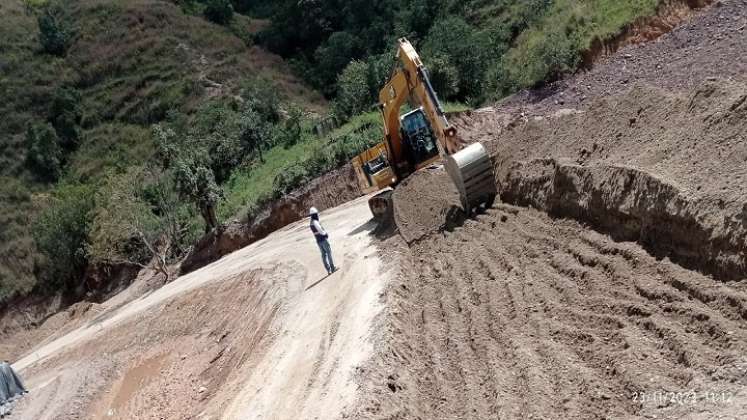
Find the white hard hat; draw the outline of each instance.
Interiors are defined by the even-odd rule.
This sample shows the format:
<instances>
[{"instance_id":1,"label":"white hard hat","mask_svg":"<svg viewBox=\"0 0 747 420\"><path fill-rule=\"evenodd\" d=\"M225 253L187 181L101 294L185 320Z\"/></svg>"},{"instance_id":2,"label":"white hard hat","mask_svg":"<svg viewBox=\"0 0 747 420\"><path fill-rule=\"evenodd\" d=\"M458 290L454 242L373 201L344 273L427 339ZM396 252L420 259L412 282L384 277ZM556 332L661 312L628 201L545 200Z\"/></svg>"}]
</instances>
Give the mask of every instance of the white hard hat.
<instances>
[{"instance_id":1,"label":"white hard hat","mask_svg":"<svg viewBox=\"0 0 747 420\"><path fill-rule=\"evenodd\" d=\"M315 207L311 207L309 211L309 215L315 215L319 213L318 211Z\"/></svg>"}]
</instances>

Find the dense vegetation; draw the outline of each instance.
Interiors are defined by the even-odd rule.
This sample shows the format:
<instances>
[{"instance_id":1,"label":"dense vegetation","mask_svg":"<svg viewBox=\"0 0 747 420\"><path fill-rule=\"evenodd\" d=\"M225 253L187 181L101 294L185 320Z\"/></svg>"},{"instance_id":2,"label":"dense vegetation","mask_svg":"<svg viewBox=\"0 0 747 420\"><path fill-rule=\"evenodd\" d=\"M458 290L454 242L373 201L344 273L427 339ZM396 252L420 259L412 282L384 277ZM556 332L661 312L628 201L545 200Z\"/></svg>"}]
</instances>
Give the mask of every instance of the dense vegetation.
<instances>
[{"instance_id":1,"label":"dense vegetation","mask_svg":"<svg viewBox=\"0 0 747 420\"><path fill-rule=\"evenodd\" d=\"M167 265L184 255L197 237L231 218L246 218L263 205L342 163L380 138L381 129L378 114L369 112L379 89L391 73L396 38L406 35L421 50L439 94L449 100L476 104L559 77L579 66L580 54L594 38L610 36L635 17L653 12L658 0L529 0L525 1L491 0L278 1L240 0L8 0L0 3L0 115L0 302L33 291L45 294L67 293L76 298L87 291L83 279L88 266L151 265L168 277ZM312 131L315 122L330 111L324 98L293 76L298 75L333 102L332 113L345 124L321 138ZM290 65L258 48L256 44L285 56Z\"/></svg>"},{"instance_id":2,"label":"dense vegetation","mask_svg":"<svg viewBox=\"0 0 747 420\"><path fill-rule=\"evenodd\" d=\"M0 3L0 99L0 215L0 301L32 291L84 293L83 274L91 262L114 265L124 262L141 265L157 254L175 258L204 230L205 222L218 223L215 206L231 191L220 186L235 169L251 170L254 155L232 147L240 134L229 123L221 133L213 123L227 112L246 114L248 108L272 107L273 116L261 115L259 126L280 127L280 113L295 109L306 109L297 119L309 118L308 111L324 112L325 101L293 78L280 60L252 47L248 31L257 23L236 12L222 26L209 22L206 3L193 8L161 1L10 1ZM171 147L176 150L189 140L205 146L192 156L167 156L168 149L154 133L171 126L193 127ZM270 149L276 142L274 135L262 138L261 148ZM263 85L271 94L246 90L250 84ZM237 207L235 216L245 210Z\"/></svg>"},{"instance_id":3,"label":"dense vegetation","mask_svg":"<svg viewBox=\"0 0 747 420\"><path fill-rule=\"evenodd\" d=\"M272 50L294 61L299 72L313 85L329 97L341 95L343 113L358 109L361 104L351 104L347 92L351 90L360 92L357 86L349 87L350 81L368 80L370 90L378 89L383 75L380 70L391 58L391 52L397 38L404 36L414 42L430 69L438 91L447 99L478 103L514 92L519 89L550 81L576 69L580 62L581 52L588 48L593 39L609 37L635 18L654 13L658 0L592 0L586 1L564 0L388 0L375 2L358 0L330 1L311 1L281 0L274 2L270 14L272 25L258 35L259 40ZM374 100L369 97L366 106Z\"/></svg>"}]
</instances>

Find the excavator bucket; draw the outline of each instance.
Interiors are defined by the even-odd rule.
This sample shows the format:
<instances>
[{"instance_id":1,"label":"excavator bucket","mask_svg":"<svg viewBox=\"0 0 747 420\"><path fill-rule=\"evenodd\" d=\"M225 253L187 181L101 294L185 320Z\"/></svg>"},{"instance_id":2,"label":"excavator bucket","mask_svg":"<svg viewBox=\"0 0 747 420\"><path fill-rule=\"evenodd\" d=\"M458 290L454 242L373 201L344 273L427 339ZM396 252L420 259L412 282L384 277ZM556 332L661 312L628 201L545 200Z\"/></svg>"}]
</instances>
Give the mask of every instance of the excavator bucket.
<instances>
[{"instance_id":1,"label":"excavator bucket","mask_svg":"<svg viewBox=\"0 0 747 420\"><path fill-rule=\"evenodd\" d=\"M393 204L392 200L393 188L385 188L370 198L368 202L371 212L378 226L383 227L390 226L393 222Z\"/></svg>"},{"instance_id":2,"label":"excavator bucket","mask_svg":"<svg viewBox=\"0 0 747 420\"><path fill-rule=\"evenodd\" d=\"M497 192L492 162L484 147L477 142L453 154L446 157L446 167L447 171L458 190L463 208L467 215L471 215L473 211L481 207L488 208L493 205Z\"/></svg>"}]
</instances>

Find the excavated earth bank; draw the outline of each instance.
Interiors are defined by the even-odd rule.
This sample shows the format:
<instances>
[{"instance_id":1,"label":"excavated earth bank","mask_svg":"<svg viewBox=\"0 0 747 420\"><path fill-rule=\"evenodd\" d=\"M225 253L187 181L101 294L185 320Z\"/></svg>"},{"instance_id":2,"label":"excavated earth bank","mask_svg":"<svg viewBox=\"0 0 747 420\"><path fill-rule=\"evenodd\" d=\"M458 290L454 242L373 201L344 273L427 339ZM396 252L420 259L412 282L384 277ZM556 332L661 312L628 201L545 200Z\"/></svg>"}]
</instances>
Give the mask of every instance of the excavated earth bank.
<instances>
[{"instance_id":1,"label":"excavated earth bank","mask_svg":"<svg viewBox=\"0 0 747 420\"><path fill-rule=\"evenodd\" d=\"M747 208L747 84L726 80L708 80L678 94L641 83L616 96L596 100L583 110L550 108L544 117L479 110L454 119L471 140L483 141L493 158L502 204L456 228L450 222L456 204L447 174L433 170L414 175L395 192L395 217L405 242L395 237L384 243L384 251L402 259L400 277L386 289L386 313L380 319L377 355L361 372L360 381L365 400L355 417L369 419L538 418L747 418Z\"/></svg>"},{"instance_id":2,"label":"excavated earth bank","mask_svg":"<svg viewBox=\"0 0 747 420\"><path fill-rule=\"evenodd\" d=\"M554 215L574 218L611 234L615 239L639 242L654 255L670 258L687 267L703 271L723 280L742 279L747 273L747 115L747 84L714 81L705 83L686 94L674 94L646 86L638 86L625 94L596 102L588 111L562 113L518 123L489 145L494 156L501 199L505 202L536 207Z\"/></svg>"}]
</instances>

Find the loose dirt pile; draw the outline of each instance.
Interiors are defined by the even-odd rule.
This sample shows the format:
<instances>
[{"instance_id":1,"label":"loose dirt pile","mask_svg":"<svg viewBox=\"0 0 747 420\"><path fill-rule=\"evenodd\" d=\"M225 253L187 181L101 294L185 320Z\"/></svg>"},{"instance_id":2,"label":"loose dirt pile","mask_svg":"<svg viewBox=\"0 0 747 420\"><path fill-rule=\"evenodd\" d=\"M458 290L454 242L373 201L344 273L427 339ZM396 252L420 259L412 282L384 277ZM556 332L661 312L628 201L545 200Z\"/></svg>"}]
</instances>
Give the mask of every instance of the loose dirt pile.
<instances>
[{"instance_id":1,"label":"loose dirt pile","mask_svg":"<svg viewBox=\"0 0 747 420\"><path fill-rule=\"evenodd\" d=\"M451 232L433 235L409 249L392 250L409 256L410 262L403 261L401 276L386 292L387 311L380 327L384 338L377 357L361 375L369 400L356 416L367 419L606 418L650 417L737 418L747 417L747 322L747 293L665 261L655 259L634 243L617 243L570 220L554 220L537 210L500 205Z\"/></svg>"},{"instance_id":2,"label":"loose dirt pile","mask_svg":"<svg viewBox=\"0 0 747 420\"><path fill-rule=\"evenodd\" d=\"M451 229L464 219L458 191L452 182L442 182L446 173L443 166L420 170L403 181L395 190L393 194L393 205L395 223L403 239L409 244L419 240L432 233ZM424 184L430 187L422 188Z\"/></svg>"},{"instance_id":3,"label":"loose dirt pile","mask_svg":"<svg viewBox=\"0 0 747 420\"><path fill-rule=\"evenodd\" d=\"M625 94L597 101L589 110L545 118L536 117L507 129L498 140L487 144L494 158L501 197L505 202L533 206L547 211L554 215L575 218L612 234L616 239L640 241L653 255L667 256L688 267L713 274L722 279L740 279L747 275L747 108L747 84L726 82L707 82L689 93L675 94L640 85Z\"/></svg>"}]
</instances>

